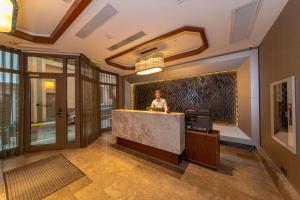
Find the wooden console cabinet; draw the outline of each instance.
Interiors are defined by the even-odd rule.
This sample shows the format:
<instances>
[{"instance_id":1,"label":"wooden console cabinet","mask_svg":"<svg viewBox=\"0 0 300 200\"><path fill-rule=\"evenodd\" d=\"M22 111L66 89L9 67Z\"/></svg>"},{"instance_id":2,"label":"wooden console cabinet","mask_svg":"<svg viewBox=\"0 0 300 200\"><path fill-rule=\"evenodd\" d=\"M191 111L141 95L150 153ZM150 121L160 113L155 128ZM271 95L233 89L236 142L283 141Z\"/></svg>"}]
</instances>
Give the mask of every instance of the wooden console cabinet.
<instances>
[{"instance_id":1,"label":"wooden console cabinet","mask_svg":"<svg viewBox=\"0 0 300 200\"><path fill-rule=\"evenodd\" d=\"M210 133L202 132L198 131L186 130L185 139L185 149L184 158L193 162L197 163L216 169L219 167L220 159L220 136L219 131L215 130L214 130Z\"/></svg>"}]
</instances>

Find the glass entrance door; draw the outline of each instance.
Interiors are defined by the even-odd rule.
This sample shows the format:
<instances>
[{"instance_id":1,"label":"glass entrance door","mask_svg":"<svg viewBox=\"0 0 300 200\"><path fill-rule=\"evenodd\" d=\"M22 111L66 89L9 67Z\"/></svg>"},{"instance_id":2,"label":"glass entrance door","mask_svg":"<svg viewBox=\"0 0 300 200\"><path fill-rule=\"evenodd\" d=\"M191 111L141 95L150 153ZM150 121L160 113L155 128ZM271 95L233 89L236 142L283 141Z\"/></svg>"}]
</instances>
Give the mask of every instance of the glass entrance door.
<instances>
[{"instance_id":1,"label":"glass entrance door","mask_svg":"<svg viewBox=\"0 0 300 200\"><path fill-rule=\"evenodd\" d=\"M64 88L64 78L58 77L52 77L34 78L29 78L30 100L30 134L28 146L28 150L35 150L56 149L63 148L65 143L67 129L66 128L66 96Z\"/></svg>"}]
</instances>

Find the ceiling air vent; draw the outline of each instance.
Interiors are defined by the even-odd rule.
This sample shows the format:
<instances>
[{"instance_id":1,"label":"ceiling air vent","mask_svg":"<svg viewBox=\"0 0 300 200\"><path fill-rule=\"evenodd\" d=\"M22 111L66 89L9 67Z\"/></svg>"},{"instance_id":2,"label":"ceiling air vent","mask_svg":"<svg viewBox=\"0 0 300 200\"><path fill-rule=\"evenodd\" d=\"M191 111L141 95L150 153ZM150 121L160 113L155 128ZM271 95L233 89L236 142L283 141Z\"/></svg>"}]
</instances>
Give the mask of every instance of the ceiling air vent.
<instances>
[{"instance_id":1,"label":"ceiling air vent","mask_svg":"<svg viewBox=\"0 0 300 200\"><path fill-rule=\"evenodd\" d=\"M121 41L116 44L112 45L111 47L107 48L108 50L113 51L126 45L146 35L143 31L141 31Z\"/></svg>"},{"instance_id":2,"label":"ceiling air vent","mask_svg":"<svg viewBox=\"0 0 300 200\"><path fill-rule=\"evenodd\" d=\"M251 2L238 8L233 10L232 21L231 32L230 39L230 43L232 43L243 40L247 38L248 38L252 31L259 12L259 10L262 0L252 0Z\"/></svg>"},{"instance_id":3,"label":"ceiling air vent","mask_svg":"<svg viewBox=\"0 0 300 200\"><path fill-rule=\"evenodd\" d=\"M138 50L134 52L136 56L140 57L142 56L146 56L151 54L155 52L160 52L166 50L168 48L166 44L160 43L159 44L155 44L155 46L151 46L141 49Z\"/></svg>"},{"instance_id":4,"label":"ceiling air vent","mask_svg":"<svg viewBox=\"0 0 300 200\"><path fill-rule=\"evenodd\" d=\"M83 39L87 37L89 35L99 27L103 25L105 23L112 17L119 12L114 8L114 7L109 4L107 4L104 8L97 13L90 21L77 32L76 36Z\"/></svg>"}]
</instances>

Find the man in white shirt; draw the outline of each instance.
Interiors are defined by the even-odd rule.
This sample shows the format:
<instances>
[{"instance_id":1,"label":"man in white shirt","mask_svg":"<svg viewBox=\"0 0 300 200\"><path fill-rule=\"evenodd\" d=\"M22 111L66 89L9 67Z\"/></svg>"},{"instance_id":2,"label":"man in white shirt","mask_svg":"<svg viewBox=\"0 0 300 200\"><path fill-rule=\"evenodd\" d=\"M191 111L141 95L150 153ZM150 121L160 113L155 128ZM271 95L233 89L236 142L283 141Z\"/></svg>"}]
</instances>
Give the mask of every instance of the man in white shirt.
<instances>
[{"instance_id":1,"label":"man in white shirt","mask_svg":"<svg viewBox=\"0 0 300 200\"><path fill-rule=\"evenodd\" d=\"M167 110L167 104L165 99L161 98L160 90L156 90L155 93L155 99L152 101L151 108L163 108L166 113Z\"/></svg>"}]
</instances>

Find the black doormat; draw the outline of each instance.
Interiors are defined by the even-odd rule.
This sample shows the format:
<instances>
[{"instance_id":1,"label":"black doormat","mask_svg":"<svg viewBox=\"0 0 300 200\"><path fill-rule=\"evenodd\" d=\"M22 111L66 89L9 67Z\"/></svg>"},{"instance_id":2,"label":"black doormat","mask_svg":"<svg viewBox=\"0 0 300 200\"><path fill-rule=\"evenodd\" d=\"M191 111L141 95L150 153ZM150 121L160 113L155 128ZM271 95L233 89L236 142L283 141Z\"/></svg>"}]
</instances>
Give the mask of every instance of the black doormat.
<instances>
[{"instance_id":1,"label":"black doormat","mask_svg":"<svg viewBox=\"0 0 300 200\"><path fill-rule=\"evenodd\" d=\"M86 175L63 156L60 154L58 154L14 169L12 169L3 173L5 182L6 194L7 199L12 200L38 200L43 198L66 186L76 180Z\"/></svg>"}]
</instances>

